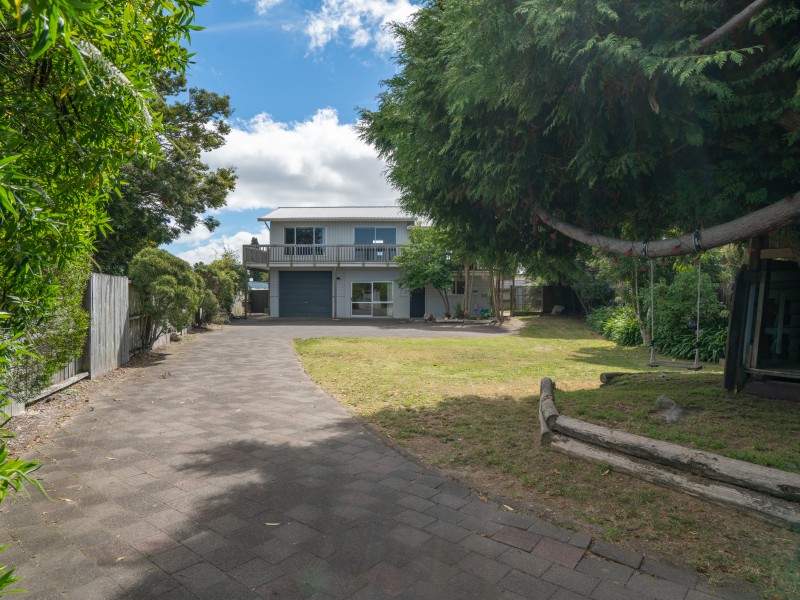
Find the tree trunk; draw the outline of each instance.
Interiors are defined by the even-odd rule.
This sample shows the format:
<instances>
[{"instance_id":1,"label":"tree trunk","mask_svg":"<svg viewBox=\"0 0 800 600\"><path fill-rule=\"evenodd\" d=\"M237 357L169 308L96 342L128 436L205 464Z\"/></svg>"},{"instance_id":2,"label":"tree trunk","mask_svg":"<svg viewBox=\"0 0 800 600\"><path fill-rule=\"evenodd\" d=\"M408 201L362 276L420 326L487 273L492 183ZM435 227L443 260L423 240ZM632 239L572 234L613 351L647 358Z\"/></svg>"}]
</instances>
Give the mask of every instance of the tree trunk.
<instances>
[{"instance_id":1,"label":"tree trunk","mask_svg":"<svg viewBox=\"0 0 800 600\"><path fill-rule=\"evenodd\" d=\"M462 306L465 318L469 318L471 315L471 292L470 269L469 262L465 261L463 265L464 269L464 292L462 302Z\"/></svg>"},{"instance_id":2,"label":"tree trunk","mask_svg":"<svg viewBox=\"0 0 800 600\"><path fill-rule=\"evenodd\" d=\"M544 222L564 235L578 241L613 253L644 258L653 258L700 253L709 249L744 240L797 222L800 217L800 191L773 204L744 216L720 225L675 238L645 242L612 238L589 231L563 221L541 208L534 209L535 214Z\"/></svg>"},{"instance_id":3,"label":"tree trunk","mask_svg":"<svg viewBox=\"0 0 800 600\"><path fill-rule=\"evenodd\" d=\"M493 298L493 310L495 314L495 318L502 324L504 320L503 312L502 291L502 285L503 275L498 273L493 282L494 289Z\"/></svg>"},{"instance_id":4,"label":"tree trunk","mask_svg":"<svg viewBox=\"0 0 800 600\"><path fill-rule=\"evenodd\" d=\"M755 0L743 10L734 16L721 26L702 40L694 50L697 53L709 47L736 29L742 26L765 7L773 0Z\"/></svg>"},{"instance_id":5,"label":"tree trunk","mask_svg":"<svg viewBox=\"0 0 800 600\"><path fill-rule=\"evenodd\" d=\"M435 288L440 295L443 301L445 312L445 318L449 318L452 316L451 314L448 295L446 290L443 290L439 288Z\"/></svg>"}]
</instances>

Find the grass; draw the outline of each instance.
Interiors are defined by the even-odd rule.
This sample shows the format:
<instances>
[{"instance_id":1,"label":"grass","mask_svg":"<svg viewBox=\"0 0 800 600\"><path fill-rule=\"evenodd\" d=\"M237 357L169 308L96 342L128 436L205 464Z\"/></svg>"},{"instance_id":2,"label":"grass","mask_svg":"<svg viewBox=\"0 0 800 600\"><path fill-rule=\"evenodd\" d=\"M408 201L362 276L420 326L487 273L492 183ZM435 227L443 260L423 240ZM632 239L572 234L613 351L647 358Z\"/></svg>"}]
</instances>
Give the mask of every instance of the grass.
<instances>
[{"instance_id":1,"label":"grass","mask_svg":"<svg viewBox=\"0 0 800 600\"><path fill-rule=\"evenodd\" d=\"M602 424L796 472L800 463L800 404L726 393L722 388L719 367L660 375L645 367L648 355L643 349L621 348L589 331L579 320L533 316L519 335L473 339L296 339L295 348L310 376L357 414L427 461L458 474L489 490L533 507L534 512L631 546L643 545L679 559L717 580L731 575L758 585L766 597L779 598L798 593L800 535L778 529L737 513L611 471L606 467L565 457L539 447L536 408L540 378L547 375L555 380L558 388L556 403L562 413ZM665 394L686 410L687 418L675 424L666 424L654 400ZM641 373L600 389L599 373L609 370Z\"/></svg>"}]
</instances>

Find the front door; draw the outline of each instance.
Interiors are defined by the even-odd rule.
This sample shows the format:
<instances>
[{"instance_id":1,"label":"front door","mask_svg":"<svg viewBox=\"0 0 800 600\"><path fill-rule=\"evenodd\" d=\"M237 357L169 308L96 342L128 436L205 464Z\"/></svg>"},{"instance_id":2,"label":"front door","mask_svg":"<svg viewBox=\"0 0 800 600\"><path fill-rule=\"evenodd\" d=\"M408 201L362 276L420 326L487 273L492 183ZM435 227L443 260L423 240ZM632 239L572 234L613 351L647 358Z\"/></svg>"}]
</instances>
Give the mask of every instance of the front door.
<instances>
[{"instance_id":1,"label":"front door","mask_svg":"<svg viewBox=\"0 0 800 600\"><path fill-rule=\"evenodd\" d=\"M351 316L356 317L393 317L393 282L360 282L351 284Z\"/></svg>"},{"instance_id":2,"label":"front door","mask_svg":"<svg viewBox=\"0 0 800 600\"><path fill-rule=\"evenodd\" d=\"M423 318L425 311L425 288L419 288L411 291L410 300L410 318Z\"/></svg>"}]
</instances>

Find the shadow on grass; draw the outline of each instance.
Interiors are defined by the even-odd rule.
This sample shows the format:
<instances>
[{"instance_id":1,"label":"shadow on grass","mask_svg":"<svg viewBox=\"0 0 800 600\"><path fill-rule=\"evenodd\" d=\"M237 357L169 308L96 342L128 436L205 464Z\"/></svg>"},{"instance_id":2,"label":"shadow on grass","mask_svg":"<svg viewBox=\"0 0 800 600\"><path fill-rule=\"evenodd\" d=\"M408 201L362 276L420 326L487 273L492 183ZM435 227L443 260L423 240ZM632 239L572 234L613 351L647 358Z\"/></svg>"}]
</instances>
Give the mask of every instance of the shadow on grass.
<instances>
[{"instance_id":1,"label":"shadow on grass","mask_svg":"<svg viewBox=\"0 0 800 600\"><path fill-rule=\"evenodd\" d=\"M580 317L541 315L522 319L527 326L519 332L520 337L543 339L588 340L597 340L601 337L587 328L584 318Z\"/></svg>"},{"instance_id":2,"label":"shadow on grass","mask_svg":"<svg viewBox=\"0 0 800 600\"><path fill-rule=\"evenodd\" d=\"M610 369L623 370L647 370L648 353L645 349L637 347L603 346L586 346L570 351L570 359L583 363L599 365ZM557 373L551 377L557 378Z\"/></svg>"}]
</instances>

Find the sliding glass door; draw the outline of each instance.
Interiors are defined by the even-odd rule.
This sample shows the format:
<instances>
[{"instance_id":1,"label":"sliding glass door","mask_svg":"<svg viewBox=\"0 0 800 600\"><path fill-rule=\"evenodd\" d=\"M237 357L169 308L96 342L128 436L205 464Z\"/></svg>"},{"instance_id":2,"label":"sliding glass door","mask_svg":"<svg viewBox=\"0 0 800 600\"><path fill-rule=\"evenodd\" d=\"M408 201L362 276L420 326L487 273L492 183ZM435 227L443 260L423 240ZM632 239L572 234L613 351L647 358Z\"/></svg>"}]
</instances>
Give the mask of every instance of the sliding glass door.
<instances>
[{"instance_id":1,"label":"sliding glass door","mask_svg":"<svg viewBox=\"0 0 800 600\"><path fill-rule=\"evenodd\" d=\"M351 315L354 317L389 317L393 316L393 286L392 282L364 282L364 283L351 283Z\"/></svg>"}]
</instances>

